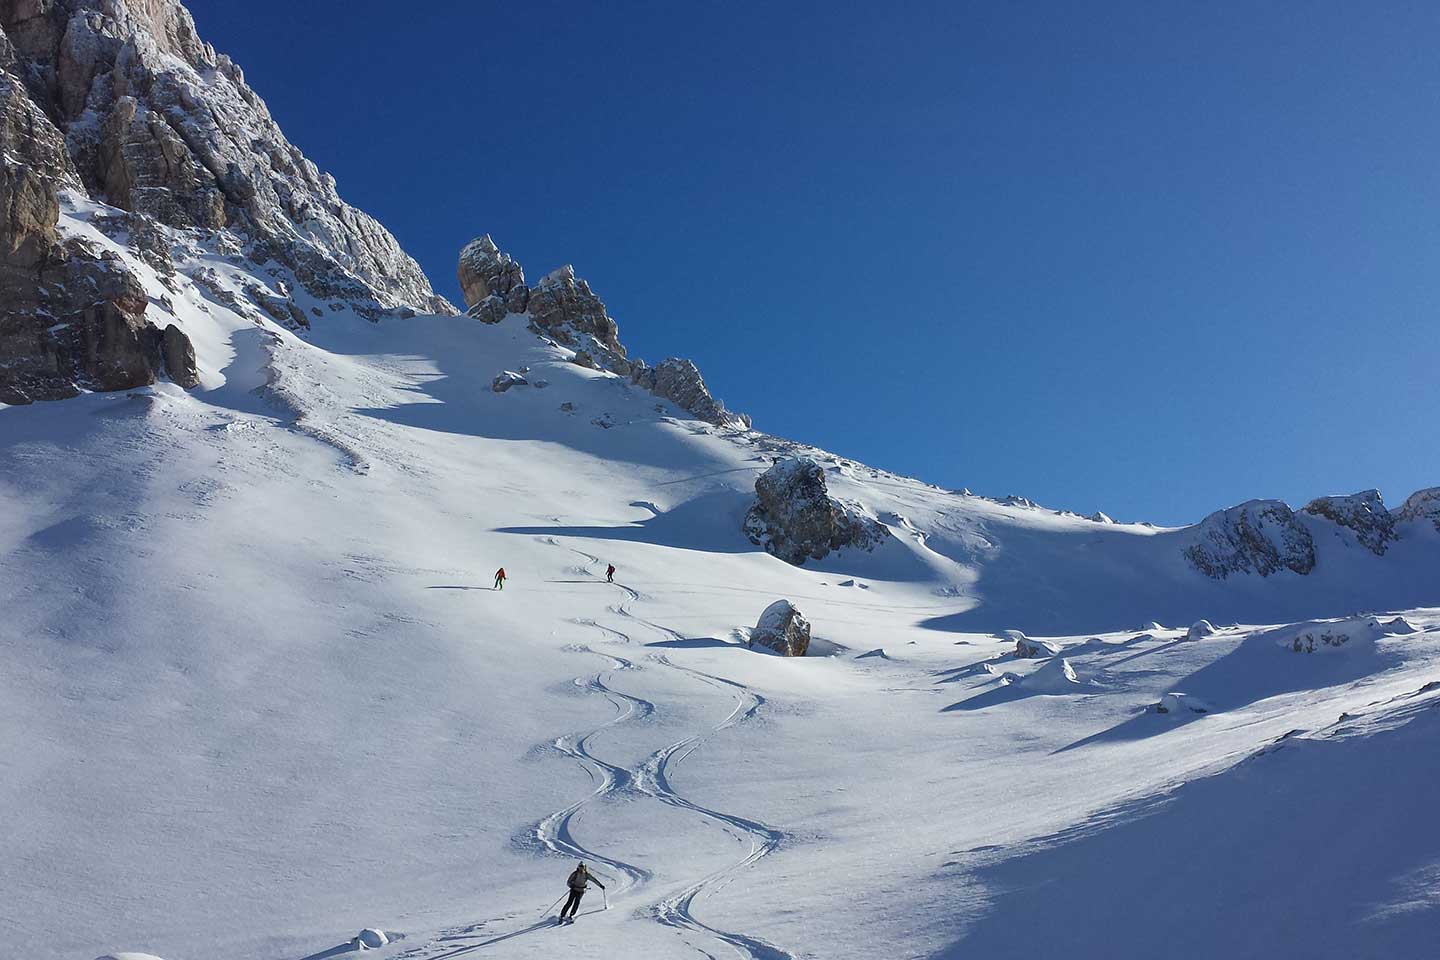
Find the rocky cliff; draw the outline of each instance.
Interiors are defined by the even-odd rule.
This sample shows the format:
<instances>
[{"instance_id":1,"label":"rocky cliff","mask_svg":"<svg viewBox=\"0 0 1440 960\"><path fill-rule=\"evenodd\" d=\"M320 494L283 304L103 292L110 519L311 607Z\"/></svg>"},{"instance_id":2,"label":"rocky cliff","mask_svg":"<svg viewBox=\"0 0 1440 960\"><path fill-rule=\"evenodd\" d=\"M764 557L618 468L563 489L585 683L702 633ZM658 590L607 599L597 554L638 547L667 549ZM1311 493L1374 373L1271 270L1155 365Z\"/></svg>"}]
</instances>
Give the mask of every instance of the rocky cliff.
<instances>
[{"instance_id":1,"label":"rocky cliff","mask_svg":"<svg viewBox=\"0 0 1440 960\"><path fill-rule=\"evenodd\" d=\"M175 0L0 0L0 303L0 403L64 397L83 389L120 389L146 383L165 373L184 385L194 385L193 367L184 369L188 345L179 329L167 335L146 318L146 297L124 267L99 255L81 239L62 239L56 231L60 200L65 194L100 201L125 213L108 224L129 234L131 244L160 260L168 258L164 227L223 241L258 267L279 266L316 299L347 305L370 319L455 310L433 292L421 269L377 221L340 200L333 180L288 142L236 65L198 38L191 15ZM307 321L285 303L267 303L255 296L256 306L294 326Z\"/></svg>"}]
</instances>

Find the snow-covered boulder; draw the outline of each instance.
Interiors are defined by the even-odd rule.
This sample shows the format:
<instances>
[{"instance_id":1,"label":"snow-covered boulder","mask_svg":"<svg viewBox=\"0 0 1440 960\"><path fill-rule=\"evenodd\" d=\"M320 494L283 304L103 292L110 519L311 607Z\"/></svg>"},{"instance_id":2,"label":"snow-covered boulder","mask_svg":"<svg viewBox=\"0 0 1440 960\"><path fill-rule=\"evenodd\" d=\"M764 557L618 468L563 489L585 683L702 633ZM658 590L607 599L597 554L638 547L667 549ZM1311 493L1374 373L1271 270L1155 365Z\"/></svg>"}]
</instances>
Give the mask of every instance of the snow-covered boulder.
<instances>
[{"instance_id":1,"label":"snow-covered boulder","mask_svg":"<svg viewBox=\"0 0 1440 960\"><path fill-rule=\"evenodd\" d=\"M1371 616L1354 616L1335 620L1322 620L1302 622L1264 632L1259 636L1290 652L1307 654L1349 652L1359 649L1373 649L1375 642L1384 637L1403 636L1418 632L1417 628L1401 616L1387 621Z\"/></svg>"},{"instance_id":2,"label":"snow-covered boulder","mask_svg":"<svg viewBox=\"0 0 1440 960\"><path fill-rule=\"evenodd\" d=\"M1393 515L1397 522L1416 522L1429 521L1440 531L1440 487L1433 487L1417 491L1411 495Z\"/></svg>"},{"instance_id":3,"label":"snow-covered boulder","mask_svg":"<svg viewBox=\"0 0 1440 960\"><path fill-rule=\"evenodd\" d=\"M1191 625L1187 631L1187 640L1193 641L1200 640L1213 635L1218 632L1216 627L1209 621L1205 619L1200 619Z\"/></svg>"},{"instance_id":4,"label":"snow-covered boulder","mask_svg":"<svg viewBox=\"0 0 1440 960\"><path fill-rule=\"evenodd\" d=\"M128 952L117 952L98 957L97 960L162 960L160 958L148 953Z\"/></svg>"},{"instance_id":5,"label":"snow-covered boulder","mask_svg":"<svg viewBox=\"0 0 1440 960\"><path fill-rule=\"evenodd\" d=\"M1326 496L1313 500L1303 508L1303 512L1329 520L1352 531L1359 543L1378 555L1384 555L1389 543L1395 539L1394 518L1384 505L1380 492L1373 489L1345 496Z\"/></svg>"},{"instance_id":6,"label":"snow-covered boulder","mask_svg":"<svg viewBox=\"0 0 1440 960\"><path fill-rule=\"evenodd\" d=\"M1301 575L1308 574L1315 566L1315 549L1310 533L1299 521L1289 506L1279 500L1253 500L1209 515L1193 529L1193 542L1183 553L1197 570L1214 579L1224 579L1232 574L1253 572L1265 577L1286 569Z\"/></svg>"},{"instance_id":7,"label":"snow-covered boulder","mask_svg":"<svg viewBox=\"0 0 1440 960\"><path fill-rule=\"evenodd\" d=\"M1164 632L1167 628L1158 622L1152 620L1142 625L1140 629L1142 631L1152 633Z\"/></svg>"},{"instance_id":8,"label":"snow-covered boulder","mask_svg":"<svg viewBox=\"0 0 1440 960\"><path fill-rule=\"evenodd\" d=\"M1060 652L1063 646L1052 641L1029 638L1022 634L1015 640L1014 654L1017 658L1026 659L1032 659L1050 657L1054 656Z\"/></svg>"},{"instance_id":9,"label":"snow-covered boulder","mask_svg":"<svg viewBox=\"0 0 1440 960\"><path fill-rule=\"evenodd\" d=\"M1105 524L1113 524L1116 522L1109 516L1101 511L1096 511L1087 518L1094 522Z\"/></svg>"},{"instance_id":10,"label":"snow-covered boulder","mask_svg":"<svg viewBox=\"0 0 1440 960\"><path fill-rule=\"evenodd\" d=\"M787 657L803 657L810 646L811 632L810 624L788 600L780 599L769 605L762 613L750 636L750 645L759 644Z\"/></svg>"},{"instance_id":11,"label":"snow-covered boulder","mask_svg":"<svg viewBox=\"0 0 1440 960\"><path fill-rule=\"evenodd\" d=\"M1206 701L1180 692L1171 692L1163 695L1161 699L1155 706L1155 712L1163 714L1182 714L1186 713L1203 714L1211 712L1212 708Z\"/></svg>"},{"instance_id":12,"label":"snow-covered boulder","mask_svg":"<svg viewBox=\"0 0 1440 960\"><path fill-rule=\"evenodd\" d=\"M391 941L391 937L384 931L377 928L365 928L351 941L360 949L376 949L388 945Z\"/></svg>"},{"instance_id":13,"label":"snow-covered boulder","mask_svg":"<svg viewBox=\"0 0 1440 960\"><path fill-rule=\"evenodd\" d=\"M493 380L491 389L496 393L502 393L508 391L512 386L527 385L529 381L523 374L513 371L506 370L497 375Z\"/></svg>"},{"instance_id":14,"label":"snow-covered boulder","mask_svg":"<svg viewBox=\"0 0 1440 960\"><path fill-rule=\"evenodd\" d=\"M800 457L780 460L757 479L755 485L757 498L744 520L744 530L750 540L786 562L801 566L807 559L822 559L832 551L852 547L869 550L891 536L887 527L863 513L857 505L840 502L829 497L823 470L812 458Z\"/></svg>"},{"instance_id":15,"label":"snow-covered boulder","mask_svg":"<svg viewBox=\"0 0 1440 960\"><path fill-rule=\"evenodd\" d=\"M507 312L522 313L526 309L529 291L525 284L523 268L508 254L501 251L487 234L469 242L461 251L457 269L457 277L469 315L492 322L503 318ZM494 298L481 316L476 311L490 299Z\"/></svg>"}]
</instances>

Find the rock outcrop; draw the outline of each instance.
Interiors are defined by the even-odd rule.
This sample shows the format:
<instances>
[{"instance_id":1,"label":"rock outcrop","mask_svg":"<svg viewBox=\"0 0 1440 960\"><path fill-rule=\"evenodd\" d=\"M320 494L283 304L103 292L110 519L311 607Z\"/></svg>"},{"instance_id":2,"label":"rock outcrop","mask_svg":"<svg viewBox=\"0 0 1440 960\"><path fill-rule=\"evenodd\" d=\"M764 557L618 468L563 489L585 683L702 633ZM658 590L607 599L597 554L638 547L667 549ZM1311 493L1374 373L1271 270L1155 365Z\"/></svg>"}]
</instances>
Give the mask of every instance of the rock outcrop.
<instances>
[{"instance_id":1,"label":"rock outcrop","mask_svg":"<svg viewBox=\"0 0 1440 960\"><path fill-rule=\"evenodd\" d=\"M1352 531L1359 543L1379 556L1384 554L1389 543L1395 539L1394 518L1384 505L1380 492L1373 489L1346 496L1328 496L1314 499L1303 508L1303 512L1329 520Z\"/></svg>"},{"instance_id":2,"label":"rock outcrop","mask_svg":"<svg viewBox=\"0 0 1440 960\"><path fill-rule=\"evenodd\" d=\"M783 656L792 657L806 656L811 637L811 625L788 600L780 599L769 605L762 613L750 637L750 644L763 646Z\"/></svg>"},{"instance_id":3,"label":"rock outcrop","mask_svg":"<svg viewBox=\"0 0 1440 960\"><path fill-rule=\"evenodd\" d=\"M749 428L751 419L743 414L736 414L727 410L722 402L711 395L695 363L689 359L669 358L650 369L641 363L634 364L631 375L632 381L673 402L701 420L718 425L734 425Z\"/></svg>"},{"instance_id":4,"label":"rock outcrop","mask_svg":"<svg viewBox=\"0 0 1440 960\"><path fill-rule=\"evenodd\" d=\"M755 481L757 498L744 520L744 530L751 541L786 562L801 566L807 559L822 559L832 551L848 547L869 550L892 535L887 527L863 513L858 506L833 499L829 496L822 468L810 458L788 458L777 462Z\"/></svg>"},{"instance_id":5,"label":"rock outcrop","mask_svg":"<svg viewBox=\"0 0 1440 960\"><path fill-rule=\"evenodd\" d=\"M1395 522L1432 522L1436 530L1440 530L1440 486L1415 491L1394 514Z\"/></svg>"},{"instance_id":6,"label":"rock outcrop","mask_svg":"<svg viewBox=\"0 0 1440 960\"><path fill-rule=\"evenodd\" d=\"M0 35L0 261L0 403L18 404L71 397L84 390L128 389L152 383L171 365L173 380L187 387L197 384L193 347L179 328L163 332L146 319L147 297L142 282L111 253L102 254L86 239L63 240L58 232L59 190L81 188L61 133L29 95L16 71L25 72L6 34ZM0 4L0 14L12 14L13 4Z\"/></svg>"},{"instance_id":7,"label":"rock outcrop","mask_svg":"<svg viewBox=\"0 0 1440 960\"><path fill-rule=\"evenodd\" d=\"M197 36L191 16L177 0L0 0L0 67L7 90L0 94L7 123L21 115L10 101L21 95L59 139L46 138L50 170L37 170L57 188L67 186L126 211L172 227L231 231L246 241L246 254L258 265L271 260L287 268L317 299L347 301L369 318L425 312L454 313L453 307L433 292L421 269L377 221L339 199L334 180L289 143L235 64Z\"/></svg>"},{"instance_id":8,"label":"rock outcrop","mask_svg":"<svg viewBox=\"0 0 1440 960\"><path fill-rule=\"evenodd\" d=\"M696 365L688 359L668 358L653 368L640 359L631 358L618 337L618 325L586 281L577 277L572 266L565 265L549 273L533 288L526 287L523 268L487 234L470 241L460 252L457 273L468 315L486 323L498 323L510 314L526 314L533 331L575 351L571 361L586 368L603 370L629 379L634 384L676 404L696 418L720 426L750 428L750 417L730 411L710 393Z\"/></svg>"},{"instance_id":9,"label":"rock outcrop","mask_svg":"<svg viewBox=\"0 0 1440 960\"><path fill-rule=\"evenodd\" d=\"M1314 568L1316 560L1314 544L1310 534L1288 505L1279 500L1253 500L1209 515L1194 529L1195 543L1185 549L1184 555L1197 570L1214 579L1224 579L1233 574L1253 572L1265 577L1286 569L1305 576Z\"/></svg>"}]
</instances>

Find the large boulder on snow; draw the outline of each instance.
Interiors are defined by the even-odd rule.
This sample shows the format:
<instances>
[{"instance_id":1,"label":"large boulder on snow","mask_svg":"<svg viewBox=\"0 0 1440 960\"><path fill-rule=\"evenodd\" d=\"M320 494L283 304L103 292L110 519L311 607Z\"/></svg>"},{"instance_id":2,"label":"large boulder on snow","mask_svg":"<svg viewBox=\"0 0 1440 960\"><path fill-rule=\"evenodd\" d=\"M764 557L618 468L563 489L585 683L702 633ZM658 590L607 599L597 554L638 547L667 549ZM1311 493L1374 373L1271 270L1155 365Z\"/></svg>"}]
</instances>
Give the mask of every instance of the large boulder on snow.
<instances>
[{"instance_id":1,"label":"large boulder on snow","mask_svg":"<svg viewBox=\"0 0 1440 960\"><path fill-rule=\"evenodd\" d=\"M1394 514L1396 522L1416 522L1427 521L1432 523L1436 529L1440 531L1440 486L1415 491Z\"/></svg>"},{"instance_id":2,"label":"large boulder on snow","mask_svg":"<svg viewBox=\"0 0 1440 960\"><path fill-rule=\"evenodd\" d=\"M868 550L891 536L887 527L863 513L857 505L842 502L829 497L823 470L812 458L800 457L780 460L757 479L755 485L757 498L744 519L744 530L751 541L786 562L801 566L807 559L822 559L832 551L852 547Z\"/></svg>"},{"instance_id":3,"label":"large boulder on snow","mask_svg":"<svg viewBox=\"0 0 1440 960\"><path fill-rule=\"evenodd\" d=\"M1310 533L1285 503L1277 500L1254 500L1211 514L1193 528L1194 542L1183 553L1196 570L1214 579L1224 579L1233 574L1255 573L1265 577L1286 569L1302 575L1309 573L1315 566L1315 549Z\"/></svg>"},{"instance_id":4,"label":"large boulder on snow","mask_svg":"<svg viewBox=\"0 0 1440 960\"><path fill-rule=\"evenodd\" d=\"M1380 492L1373 489L1345 496L1326 496L1313 500L1303 508L1303 512L1326 519L1351 530L1359 543L1378 555L1384 554L1390 541L1395 539L1394 518L1384 505Z\"/></svg>"},{"instance_id":5,"label":"large boulder on snow","mask_svg":"<svg viewBox=\"0 0 1440 960\"><path fill-rule=\"evenodd\" d=\"M487 234L469 242L460 253L457 275L468 314L493 322L507 312L522 313L526 308L529 292L525 285L523 268L509 255L501 251Z\"/></svg>"},{"instance_id":6,"label":"large boulder on snow","mask_svg":"<svg viewBox=\"0 0 1440 960\"><path fill-rule=\"evenodd\" d=\"M513 371L506 370L498 374L492 381L492 391L496 393L503 393L515 386L526 385L530 382L523 374Z\"/></svg>"},{"instance_id":7,"label":"large boulder on snow","mask_svg":"<svg viewBox=\"0 0 1440 960\"><path fill-rule=\"evenodd\" d=\"M750 637L751 645L759 644L784 656L798 657L805 655L810 643L810 624L788 600L780 599L769 605L762 613Z\"/></svg>"}]
</instances>

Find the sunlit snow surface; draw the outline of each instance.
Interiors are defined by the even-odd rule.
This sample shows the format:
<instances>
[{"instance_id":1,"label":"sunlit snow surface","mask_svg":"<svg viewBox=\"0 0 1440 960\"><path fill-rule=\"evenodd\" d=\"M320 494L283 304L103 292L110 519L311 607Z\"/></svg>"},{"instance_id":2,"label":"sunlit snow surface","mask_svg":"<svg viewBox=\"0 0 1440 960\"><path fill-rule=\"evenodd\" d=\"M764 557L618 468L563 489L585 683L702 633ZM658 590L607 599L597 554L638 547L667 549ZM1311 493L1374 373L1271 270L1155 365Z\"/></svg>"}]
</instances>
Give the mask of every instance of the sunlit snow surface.
<instances>
[{"instance_id":1,"label":"sunlit snow surface","mask_svg":"<svg viewBox=\"0 0 1440 960\"><path fill-rule=\"evenodd\" d=\"M461 317L370 323L322 304L309 334L233 313L181 278L178 293L136 264L196 344L204 382L0 410L0 804L5 814L3 955L45 960L138 950L176 960L281 960L348 953L362 927L403 936L370 957L1123 957L1166 950L1221 957L1426 955L1440 926L1440 713L1439 533L1412 523L1382 559L1317 526L1317 571L1211 582L1184 564L1181 531L1107 523L943 491L815 451L835 495L858 502L896 534L873 554L845 553L796 569L757 550L739 532L756 476L793 444L704 425L616 378L576 366L514 317L492 328ZM790 661L737 642L767 604L788 597L815 626L814 656ZM566 928L541 919L580 857L605 881ZM181 272L209 266L227 283L276 276L197 241ZM1358 638L1312 654L1293 643L1332 619ZM1010 629L1048 640L1055 656L1016 660ZM490 390L497 372L524 369L549 386ZM64 228L88 232L85 205L70 204ZM1183 627L1204 616L1219 632L1191 641Z\"/></svg>"}]
</instances>

